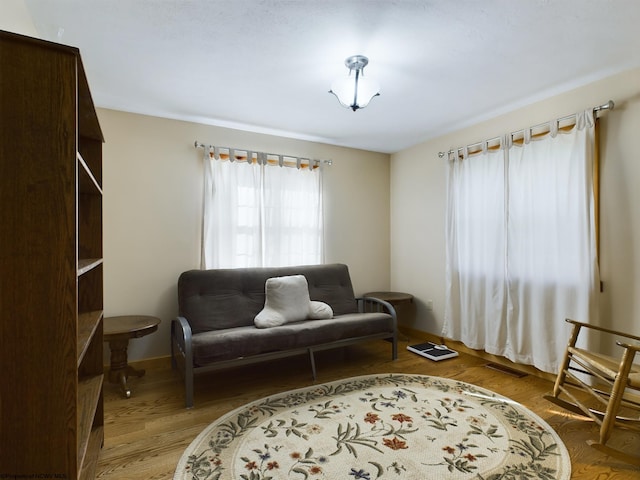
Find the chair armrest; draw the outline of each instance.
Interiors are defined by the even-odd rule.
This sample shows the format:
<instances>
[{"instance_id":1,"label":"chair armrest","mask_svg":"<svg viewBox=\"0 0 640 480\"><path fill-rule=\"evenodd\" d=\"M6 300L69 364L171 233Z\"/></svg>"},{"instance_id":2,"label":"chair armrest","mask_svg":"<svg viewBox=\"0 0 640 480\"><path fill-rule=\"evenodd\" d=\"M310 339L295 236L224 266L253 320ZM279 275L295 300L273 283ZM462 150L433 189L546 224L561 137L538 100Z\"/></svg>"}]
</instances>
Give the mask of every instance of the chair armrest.
<instances>
[{"instance_id":1,"label":"chair armrest","mask_svg":"<svg viewBox=\"0 0 640 480\"><path fill-rule=\"evenodd\" d=\"M592 329L610 334L627 338L633 339L640 342L640 337L630 334L621 332L590 324L574 320L567 318L565 321L573 324L580 327L584 327Z\"/></svg>"},{"instance_id":2,"label":"chair armrest","mask_svg":"<svg viewBox=\"0 0 640 480\"><path fill-rule=\"evenodd\" d=\"M632 351L636 353L640 352L640 345L634 345L619 341L617 341L616 344L621 347Z\"/></svg>"}]
</instances>

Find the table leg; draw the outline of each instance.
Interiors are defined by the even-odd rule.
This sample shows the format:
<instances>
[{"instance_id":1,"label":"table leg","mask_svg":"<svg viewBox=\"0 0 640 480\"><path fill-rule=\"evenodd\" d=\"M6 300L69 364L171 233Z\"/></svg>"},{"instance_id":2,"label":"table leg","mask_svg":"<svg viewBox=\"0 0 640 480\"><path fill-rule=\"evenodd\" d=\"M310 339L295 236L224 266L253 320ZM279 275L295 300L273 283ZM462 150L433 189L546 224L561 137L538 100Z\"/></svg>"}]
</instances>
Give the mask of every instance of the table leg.
<instances>
[{"instance_id":1,"label":"table leg","mask_svg":"<svg viewBox=\"0 0 640 480\"><path fill-rule=\"evenodd\" d=\"M126 372L122 370L118 372L117 384L118 383L119 383L122 391L126 398L130 398L131 396L131 390L128 388L127 383L127 377Z\"/></svg>"},{"instance_id":2,"label":"table leg","mask_svg":"<svg viewBox=\"0 0 640 480\"><path fill-rule=\"evenodd\" d=\"M145 370L138 370L128 365L127 351L129 338L116 338L108 340L111 352L111 361L109 375L109 382L120 384L121 389L126 398L130 398L131 392L127 385L127 380L130 375L140 377L145 374Z\"/></svg>"}]
</instances>

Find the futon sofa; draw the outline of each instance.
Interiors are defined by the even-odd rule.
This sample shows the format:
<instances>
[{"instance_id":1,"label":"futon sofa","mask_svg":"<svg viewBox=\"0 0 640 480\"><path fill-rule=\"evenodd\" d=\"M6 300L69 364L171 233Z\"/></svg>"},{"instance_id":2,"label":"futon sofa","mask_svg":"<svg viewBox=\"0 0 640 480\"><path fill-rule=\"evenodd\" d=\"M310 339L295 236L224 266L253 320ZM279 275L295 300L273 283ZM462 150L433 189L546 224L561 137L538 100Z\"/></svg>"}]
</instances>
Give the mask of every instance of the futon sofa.
<instances>
[{"instance_id":1,"label":"futon sofa","mask_svg":"<svg viewBox=\"0 0 640 480\"><path fill-rule=\"evenodd\" d=\"M316 376L314 352L374 339L388 339L391 343L392 359L397 359L397 321L395 309L387 302L369 297L355 298L347 265L341 264L327 264L293 267L192 270L182 273L178 280L178 294L179 316L171 322L171 345L172 365L180 371L184 380L187 409L194 404L194 375L228 367L302 354L309 354L313 380ZM307 316L305 304L310 306L308 318L289 318L274 311L278 294L280 302L295 304L294 296L280 286L294 280L300 291L308 292L303 304L303 316Z\"/></svg>"}]
</instances>

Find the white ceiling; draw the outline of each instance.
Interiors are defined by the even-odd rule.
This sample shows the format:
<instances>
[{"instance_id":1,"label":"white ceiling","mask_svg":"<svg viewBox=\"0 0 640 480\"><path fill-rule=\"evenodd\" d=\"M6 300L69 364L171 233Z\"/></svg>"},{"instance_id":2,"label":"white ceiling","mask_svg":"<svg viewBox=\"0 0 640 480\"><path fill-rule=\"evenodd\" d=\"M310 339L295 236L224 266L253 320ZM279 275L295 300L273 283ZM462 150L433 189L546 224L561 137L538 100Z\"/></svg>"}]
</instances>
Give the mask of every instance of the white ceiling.
<instances>
[{"instance_id":1,"label":"white ceiling","mask_svg":"<svg viewBox=\"0 0 640 480\"><path fill-rule=\"evenodd\" d=\"M640 0L129 0L24 0L41 37L79 47L96 104L102 107L390 153L397 151L442 134L612 74L640 65ZM340 106L336 98L328 92L332 80L347 73L343 60L352 54L364 54L371 60L364 73L381 83L381 95L373 99L367 108L354 112Z\"/></svg>"}]
</instances>

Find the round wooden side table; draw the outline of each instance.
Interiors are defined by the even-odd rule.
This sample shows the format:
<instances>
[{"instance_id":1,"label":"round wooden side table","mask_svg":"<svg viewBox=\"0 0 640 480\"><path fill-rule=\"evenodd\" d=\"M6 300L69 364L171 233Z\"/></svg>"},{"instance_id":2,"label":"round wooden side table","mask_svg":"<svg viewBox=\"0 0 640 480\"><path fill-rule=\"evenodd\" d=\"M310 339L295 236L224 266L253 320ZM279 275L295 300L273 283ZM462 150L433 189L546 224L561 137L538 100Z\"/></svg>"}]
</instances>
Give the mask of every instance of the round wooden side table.
<instances>
[{"instance_id":1,"label":"round wooden side table","mask_svg":"<svg viewBox=\"0 0 640 480\"><path fill-rule=\"evenodd\" d=\"M145 370L138 370L128 365L127 350L130 338L138 338L152 333L156 331L161 320L153 316L131 315L124 316L108 317L104 319L103 330L103 340L109 343L111 353L110 364L110 369L108 377L111 383L119 383L126 398L130 398L131 392L127 385L127 380L130 375L140 377L145 374Z\"/></svg>"},{"instance_id":2,"label":"round wooden side table","mask_svg":"<svg viewBox=\"0 0 640 480\"><path fill-rule=\"evenodd\" d=\"M395 307L395 306L403 303L407 303L413 302L413 295L407 293L397 292L373 292L365 293L364 296L377 298L381 300L386 301Z\"/></svg>"}]
</instances>

